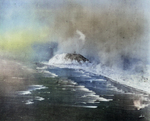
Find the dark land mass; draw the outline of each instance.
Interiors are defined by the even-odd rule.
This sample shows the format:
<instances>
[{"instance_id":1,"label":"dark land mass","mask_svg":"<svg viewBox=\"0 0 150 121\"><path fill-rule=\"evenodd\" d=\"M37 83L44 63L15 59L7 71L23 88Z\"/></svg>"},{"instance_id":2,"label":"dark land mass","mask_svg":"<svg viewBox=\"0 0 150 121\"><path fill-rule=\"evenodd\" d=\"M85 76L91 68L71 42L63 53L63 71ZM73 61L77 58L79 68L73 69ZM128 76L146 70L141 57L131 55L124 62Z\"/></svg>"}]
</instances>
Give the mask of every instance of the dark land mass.
<instances>
[{"instance_id":1,"label":"dark land mass","mask_svg":"<svg viewBox=\"0 0 150 121\"><path fill-rule=\"evenodd\" d=\"M89 62L89 60L80 54L72 53L68 53L65 58L66 60L69 59L73 61L74 60L78 61L79 62L84 61L82 62L87 62L85 61Z\"/></svg>"}]
</instances>

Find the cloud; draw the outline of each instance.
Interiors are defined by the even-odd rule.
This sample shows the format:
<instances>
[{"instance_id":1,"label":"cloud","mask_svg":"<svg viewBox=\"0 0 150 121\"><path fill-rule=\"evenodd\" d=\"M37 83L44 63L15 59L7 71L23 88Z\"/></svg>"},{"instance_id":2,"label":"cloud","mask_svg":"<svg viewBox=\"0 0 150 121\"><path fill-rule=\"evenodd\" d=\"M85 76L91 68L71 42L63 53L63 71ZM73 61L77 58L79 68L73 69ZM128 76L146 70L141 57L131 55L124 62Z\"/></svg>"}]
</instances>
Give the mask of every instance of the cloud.
<instances>
[{"instance_id":1,"label":"cloud","mask_svg":"<svg viewBox=\"0 0 150 121\"><path fill-rule=\"evenodd\" d=\"M145 26L147 23L146 19L143 13L141 13L139 9L138 11L136 5L131 7L130 2L121 2L116 5L109 4L101 8L86 7L76 3L70 2L59 9L55 13L55 21L53 29L53 33L55 36L59 36L60 40L60 47L62 52L76 51L85 55L86 56L98 58L98 60L107 65L111 66L115 64L122 64L122 58L136 58L144 61L147 60L147 40L143 38L146 34L146 30ZM76 32L77 30L81 31L86 37L85 45L82 49L72 50L76 48L73 47L76 42L79 47L81 42L77 43L78 36L76 38Z\"/></svg>"}]
</instances>

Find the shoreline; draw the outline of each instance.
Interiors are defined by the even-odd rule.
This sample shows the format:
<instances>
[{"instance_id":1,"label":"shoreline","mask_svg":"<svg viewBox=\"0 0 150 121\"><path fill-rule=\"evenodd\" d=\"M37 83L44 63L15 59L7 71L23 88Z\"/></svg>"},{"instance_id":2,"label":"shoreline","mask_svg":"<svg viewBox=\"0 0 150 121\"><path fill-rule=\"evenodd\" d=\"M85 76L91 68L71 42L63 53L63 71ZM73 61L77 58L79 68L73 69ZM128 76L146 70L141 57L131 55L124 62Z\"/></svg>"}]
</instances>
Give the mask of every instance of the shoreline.
<instances>
[{"instance_id":1,"label":"shoreline","mask_svg":"<svg viewBox=\"0 0 150 121\"><path fill-rule=\"evenodd\" d=\"M85 70L79 67L80 68L77 68L78 69L82 70L86 72L89 72L95 74L99 76L102 76L103 77L113 85L120 89L122 88L131 92L136 93L134 94L138 93L145 94L145 95L149 95L150 97L150 93L147 92L147 91L140 89L137 88L133 86L122 83L118 81L115 81L115 80L108 77L104 75L99 74L99 75L95 73ZM41 66L39 67L45 66L50 67L53 66L51 67L56 67L60 68L58 66L45 64L46 63L39 63L41 62L35 64ZM73 69L77 69L72 67L69 68ZM65 68L67 67L62 67Z\"/></svg>"}]
</instances>

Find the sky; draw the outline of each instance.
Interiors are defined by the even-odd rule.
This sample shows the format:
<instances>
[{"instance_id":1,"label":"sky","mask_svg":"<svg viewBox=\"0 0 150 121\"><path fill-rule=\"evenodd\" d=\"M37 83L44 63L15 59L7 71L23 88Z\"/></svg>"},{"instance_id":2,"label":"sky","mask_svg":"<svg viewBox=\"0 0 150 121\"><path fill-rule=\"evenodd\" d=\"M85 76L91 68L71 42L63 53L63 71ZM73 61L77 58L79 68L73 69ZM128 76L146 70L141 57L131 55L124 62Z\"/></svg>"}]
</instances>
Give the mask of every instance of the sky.
<instances>
[{"instance_id":1,"label":"sky","mask_svg":"<svg viewBox=\"0 0 150 121\"><path fill-rule=\"evenodd\" d=\"M0 12L1 31L7 31L13 29L13 30L18 28L25 27L29 28L29 26L32 26L37 27L39 23L37 23L36 16L37 18L36 11L44 10L46 14L47 9L49 11L50 11L58 8L66 4L72 0L41 0L12 0L1 0L0 3L0 8L1 14ZM84 6L89 6L100 7L104 5L111 5L112 7L113 3L115 5L120 4L120 2L129 3L131 7L134 7L136 3L138 8L136 8L140 10L144 13L149 16L149 12L148 12L150 8L149 9L150 1L148 0L143 0L145 1L139 0L137 1L133 0L133 2L132 2L128 0L88 0L74 0L75 2L83 5ZM42 24L41 22L40 24Z\"/></svg>"},{"instance_id":2,"label":"sky","mask_svg":"<svg viewBox=\"0 0 150 121\"><path fill-rule=\"evenodd\" d=\"M110 11L108 12L115 10L124 12L128 12L128 8L133 15L139 12L142 16L146 24L141 26L145 26L145 35L144 42L149 40L149 36L148 31L150 19L149 9L150 1L148 0L132 0L134 1L126 0L70 0L15 0L1 0L0 3L0 53L6 52L17 55L24 53L28 54L32 53L32 46L35 43L45 43L49 42L54 41L61 43L63 40L63 44L64 43L64 36L69 38L65 38L66 40L70 39L70 36L74 41L74 33L78 30L77 25L75 32L68 36L65 32L72 32L68 30L63 26L60 27L56 26L61 23L56 21L57 18L64 19L61 15L68 13L69 21L73 21L73 24L78 23L69 18L74 18L74 14L71 13L72 12L76 11L76 8L83 9L83 16L85 11L85 15L89 18L89 13L102 13L103 10ZM90 48L95 51L101 51L98 49L94 50L92 45L93 41L87 39L92 39L92 37L88 36L88 32L81 27L79 27L81 32L87 36L86 46ZM61 50L65 50L65 52L71 51L63 49L71 45L68 44L63 47L60 46ZM87 55L86 52L91 53L85 49L81 51L81 53ZM73 6L70 10L70 13L67 11L66 6ZM103 53L97 53L96 57L97 56ZM85 24L89 24L86 20ZM87 44L89 40L91 44ZM98 44L104 44L103 42ZM125 6L125 11L123 10ZM96 14L94 15L98 18ZM101 37L97 39L102 39ZM97 33L93 33L93 35L95 34ZM102 52L105 50L101 50ZM69 43L68 41L65 42ZM81 13L82 16L82 10ZM54 29L59 29L57 30Z\"/></svg>"}]
</instances>

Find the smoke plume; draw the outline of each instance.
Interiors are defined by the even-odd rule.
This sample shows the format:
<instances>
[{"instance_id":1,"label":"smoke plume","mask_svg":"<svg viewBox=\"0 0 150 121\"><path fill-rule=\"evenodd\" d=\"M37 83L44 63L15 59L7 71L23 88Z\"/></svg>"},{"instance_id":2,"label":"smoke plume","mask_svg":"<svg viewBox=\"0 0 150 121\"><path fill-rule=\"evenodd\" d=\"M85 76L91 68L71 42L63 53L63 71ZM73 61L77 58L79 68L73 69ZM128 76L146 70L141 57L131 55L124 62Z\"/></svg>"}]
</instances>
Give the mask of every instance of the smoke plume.
<instances>
[{"instance_id":1,"label":"smoke plume","mask_svg":"<svg viewBox=\"0 0 150 121\"><path fill-rule=\"evenodd\" d=\"M148 55L148 50L147 41L145 38L146 34L146 30L145 25L147 25L145 15L139 10L138 10L136 5L132 6L128 3L121 2L116 5L111 5L105 6L98 8L94 8L93 6L89 7L85 7L81 5L74 3L69 3L61 7L55 13L55 21L53 29L53 35L57 36L57 39L59 43L59 49L58 53L67 52L74 52L80 53L89 58L94 59L106 65L111 67L115 65L120 66L124 66L125 63L132 63L140 60L146 63ZM81 34L84 35L84 38L81 38Z\"/></svg>"}]
</instances>

